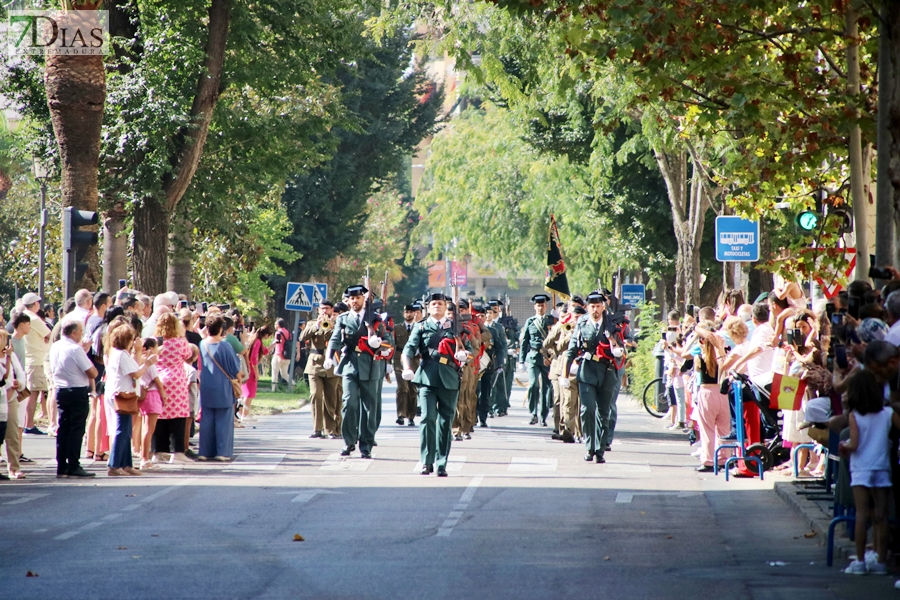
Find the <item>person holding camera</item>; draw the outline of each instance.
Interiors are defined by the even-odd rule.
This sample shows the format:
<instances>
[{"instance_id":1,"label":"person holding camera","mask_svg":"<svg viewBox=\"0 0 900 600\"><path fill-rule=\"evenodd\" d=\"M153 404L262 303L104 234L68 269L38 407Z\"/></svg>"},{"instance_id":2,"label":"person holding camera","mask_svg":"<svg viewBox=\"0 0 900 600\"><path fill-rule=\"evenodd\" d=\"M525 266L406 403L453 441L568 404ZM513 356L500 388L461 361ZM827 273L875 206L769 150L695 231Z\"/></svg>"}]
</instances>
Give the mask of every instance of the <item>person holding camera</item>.
<instances>
[{"instance_id":1,"label":"person holding camera","mask_svg":"<svg viewBox=\"0 0 900 600\"><path fill-rule=\"evenodd\" d=\"M586 297L588 314L579 318L567 350L565 367L558 383L564 389L570 386L568 375L577 359L577 379L581 405L582 430L585 439L586 453L583 460L605 463L604 454L610 440L610 410L619 386L625 361L623 326L612 323L612 314L607 311L608 298L601 290L595 290Z\"/></svg>"}]
</instances>

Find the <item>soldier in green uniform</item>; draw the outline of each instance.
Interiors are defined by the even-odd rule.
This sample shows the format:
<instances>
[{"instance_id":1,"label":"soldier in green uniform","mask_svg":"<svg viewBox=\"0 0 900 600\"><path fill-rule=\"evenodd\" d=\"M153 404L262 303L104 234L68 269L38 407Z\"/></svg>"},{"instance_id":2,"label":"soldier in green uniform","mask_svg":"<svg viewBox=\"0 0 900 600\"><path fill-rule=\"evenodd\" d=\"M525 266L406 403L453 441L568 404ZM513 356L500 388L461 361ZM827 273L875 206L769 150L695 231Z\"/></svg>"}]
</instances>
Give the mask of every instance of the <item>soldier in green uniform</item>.
<instances>
[{"instance_id":1,"label":"soldier in green uniform","mask_svg":"<svg viewBox=\"0 0 900 600\"><path fill-rule=\"evenodd\" d=\"M438 477L447 477L446 466L451 444L451 425L455 415L460 383L460 366L468 359L468 352L459 346L452 330L452 323L446 316L448 298L442 294L436 293L427 298L429 317L417 323L411 332L401 358L404 370L401 377L418 385L418 400L422 415L420 422L420 438L422 475L432 474L436 462ZM422 357L419 367L414 373L412 369L412 359L417 353Z\"/></svg>"},{"instance_id":2,"label":"soldier in green uniform","mask_svg":"<svg viewBox=\"0 0 900 600\"><path fill-rule=\"evenodd\" d=\"M540 417L541 425L548 426L546 421L552 402L552 389L549 378L550 359L545 356L542 348L544 340L553 324L553 318L547 314L547 304L550 298L547 294L537 294L530 299L534 303L535 314L526 321L520 337L520 364L523 368L527 367L529 382L527 393L530 411L532 415L531 425L537 424Z\"/></svg>"},{"instance_id":3,"label":"soldier in green uniform","mask_svg":"<svg viewBox=\"0 0 900 600\"><path fill-rule=\"evenodd\" d=\"M340 435L340 398L338 394L340 378L332 369L324 369L325 352L334 328L333 304L326 300L321 303L317 320L307 322L299 338L300 343L310 341L309 356L304 371L309 380L311 405L314 431L310 438L325 438L338 439Z\"/></svg>"},{"instance_id":4,"label":"soldier in green uniform","mask_svg":"<svg viewBox=\"0 0 900 600\"><path fill-rule=\"evenodd\" d=\"M415 385L405 380L401 377L397 377L396 401L397 405L397 425L404 425L405 421L410 427L415 425L414 419L416 415L417 394ZM400 373L403 369L401 358L402 351L408 340L416 321L417 307L412 304L405 306L403 312L404 322L394 326L394 338L398 351L394 354L393 363L395 373ZM413 370L418 369L419 357L413 357L411 365Z\"/></svg>"},{"instance_id":5,"label":"soldier in green uniform","mask_svg":"<svg viewBox=\"0 0 900 600\"><path fill-rule=\"evenodd\" d=\"M566 352L565 373L569 373L573 362L578 360L577 380L581 403L581 419L586 448L585 461L606 462L604 456L608 442L610 408L619 383L624 362L624 339L620 329L612 321L612 315L607 311L608 299L600 290L595 290L586 298L588 314L579 318ZM559 382L562 387L570 386L569 378L560 378Z\"/></svg>"},{"instance_id":6,"label":"soldier in green uniform","mask_svg":"<svg viewBox=\"0 0 900 600\"><path fill-rule=\"evenodd\" d=\"M497 300L491 300L485 313L485 324L492 336L492 345L490 353L491 362L483 377L484 398L479 399L478 410L478 417L482 428L487 426L486 420L489 413L493 411L497 416L504 416L507 410L506 379L504 369L507 362L507 339L505 330L499 320L499 310Z\"/></svg>"},{"instance_id":7,"label":"soldier in green uniform","mask_svg":"<svg viewBox=\"0 0 900 600\"><path fill-rule=\"evenodd\" d=\"M343 388L342 435L345 444L341 456L349 456L359 442L361 458L372 458L371 452L377 427L377 396L384 370L377 362L391 355L390 338L381 320L375 322L370 333L367 322L371 323L374 315L366 315L365 296L369 291L363 285L349 286L345 292L350 310L337 318L326 352L326 357L323 366L326 370L334 367L333 355L340 350L342 354L335 372L341 375Z\"/></svg>"},{"instance_id":8,"label":"soldier in green uniform","mask_svg":"<svg viewBox=\"0 0 900 600\"><path fill-rule=\"evenodd\" d=\"M503 315L504 309L504 305L502 301L497 299L497 309L500 316L500 322L504 330L507 341L507 358L504 369L505 383L505 394L502 399L502 403L498 401L494 408L497 412L497 416L506 416L510 403L511 395L515 374L515 365L517 361L518 350L519 330L517 320L510 315Z\"/></svg>"}]
</instances>

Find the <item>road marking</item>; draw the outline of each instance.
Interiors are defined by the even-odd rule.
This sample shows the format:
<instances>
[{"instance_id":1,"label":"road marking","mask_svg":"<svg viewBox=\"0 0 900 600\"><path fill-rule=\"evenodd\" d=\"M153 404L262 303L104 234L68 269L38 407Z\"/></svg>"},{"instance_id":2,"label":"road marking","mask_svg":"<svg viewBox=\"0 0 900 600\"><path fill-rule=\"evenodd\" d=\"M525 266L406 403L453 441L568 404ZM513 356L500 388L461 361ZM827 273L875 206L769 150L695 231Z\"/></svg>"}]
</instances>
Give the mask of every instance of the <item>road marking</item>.
<instances>
[{"instance_id":1,"label":"road marking","mask_svg":"<svg viewBox=\"0 0 900 600\"><path fill-rule=\"evenodd\" d=\"M548 442L548 438L544 436L534 435L531 436L527 435L506 435L506 441L512 443L544 443Z\"/></svg>"},{"instance_id":2,"label":"road marking","mask_svg":"<svg viewBox=\"0 0 900 600\"><path fill-rule=\"evenodd\" d=\"M558 459L531 457L511 457L507 472L556 472L558 464Z\"/></svg>"},{"instance_id":3,"label":"road marking","mask_svg":"<svg viewBox=\"0 0 900 600\"><path fill-rule=\"evenodd\" d=\"M101 521L95 521L97 522L92 522L84 525L79 528L80 530L84 531L96 528L101 526L105 524Z\"/></svg>"},{"instance_id":4,"label":"road marking","mask_svg":"<svg viewBox=\"0 0 900 600\"><path fill-rule=\"evenodd\" d=\"M139 504L134 504L123 507L119 510L126 511L131 511L136 509L139 508Z\"/></svg>"},{"instance_id":5,"label":"road marking","mask_svg":"<svg viewBox=\"0 0 900 600\"><path fill-rule=\"evenodd\" d=\"M332 495L344 494L344 492L333 491L322 489L313 489L309 490L304 490L299 492L295 491L283 492L278 492L279 495L292 494L298 494L290 501L293 503L306 503L317 495Z\"/></svg>"},{"instance_id":6,"label":"road marking","mask_svg":"<svg viewBox=\"0 0 900 600\"><path fill-rule=\"evenodd\" d=\"M347 457L341 457L339 453L329 455L319 470L328 471L342 471L361 472L367 470L374 460L360 459L351 460Z\"/></svg>"},{"instance_id":7,"label":"road marking","mask_svg":"<svg viewBox=\"0 0 900 600\"><path fill-rule=\"evenodd\" d=\"M113 513L106 516L101 519L103 521L109 521L122 516L122 514L120 513Z\"/></svg>"},{"instance_id":8,"label":"road marking","mask_svg":"<svg viewBox=\"0 0 900 600\"><path fill-rule=\"evenodd\" d=\"M72 531L66 532L54 538L56 540L66 540L71 538L79 534L81 532L76 530L77 531Z\"/></svg>"},{"instance_id":9,"label":"road marking","mask_svg":"<svg viewBox=\"0 0 900 600\"><path fill-rule=\"evenodd\" d=\"M635 496L673 496L679 498L688 498L702 495L702 492L619 492L614 503L631 503Z\"/></svg>"},{"instance_id":10,"label":"road marking","mask_svg":"<svg viewBox=\"0 0 900 600\"><path fill-rule=\"evenodd\" d=\"M19 499L2 502L3 505L14 505L23 504L42 497L49 496L49 493L0 493L0 499L7 497L16 497Z\"/></svg>"},{"instance_id":11,"label":"road marking","mask_svg":"<svg viewBox=\"0 0 900 600\"><path fill-rule=\"evenodd\" d=\"M227 466L224 470L275 470L287 455L284 453L243 453L238 455L234 462Z\"/></svg>"},{"instance_id":12,"label":"road marking","mask_svg":"<svg viewBox=\"0 0 900 600\"><path fill-rule=\"evenodd\" d=\"M456 455L448 457L447 470L448 472L460 472L462 469L466 461L466 456L457 456ZM419 473L423 466L422 461L418 462L413 470L414 473Z\"/></svg>"},{"instance_id":13,"label":"road marking","mask_svg":"<svg viewBox=\"0 0 900 600\"><path fill-rule=\"evenodd\" d=\"M48 531L48 529L44 528L40 529L38 529L34 530L34 533L43 533Z\"/></svg>"},{"instance_id":14,"label":"road marking","mask_svg":"<svg viewBox=\"0 0 900 600\"><path fill-rule=\"evenodd\" d=\"M448 537L468 506L483 479L482 475L473 478L469 485L463 493L453 512L449 513L448 517L437 531L436 536L441 537Z\"/></svg>"},{"instance_id":15,"label":"road marking","mask_svg":"<svg viewBox=\"0 0 900 600\"><path fill-rule=\"evenodd\" d=\"M175 490L179 487L186 485L194 481L192 479L187 479L167 488L165 488L138 501L140 503L149 503ZM121 510L134 510L126 507ZM130 505L135 507L138 505Z\"/></svg>"}]
</instances>

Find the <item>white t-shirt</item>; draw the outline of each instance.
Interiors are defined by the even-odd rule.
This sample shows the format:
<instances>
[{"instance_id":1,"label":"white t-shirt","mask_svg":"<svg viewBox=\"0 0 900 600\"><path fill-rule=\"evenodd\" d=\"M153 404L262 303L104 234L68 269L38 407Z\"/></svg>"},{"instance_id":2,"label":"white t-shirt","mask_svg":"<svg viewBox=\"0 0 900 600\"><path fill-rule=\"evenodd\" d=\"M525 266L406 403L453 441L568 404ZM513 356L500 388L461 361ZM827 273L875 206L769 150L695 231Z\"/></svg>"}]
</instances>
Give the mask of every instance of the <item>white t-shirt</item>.
<instances>
[{"instance_id":1,"label":"white t-shirt","mask_svg":"<svg viewBox=\"0 0 900 600\"><path fill-rule=\"evenodd\" d=\"M892 344L896 346L900 346L900 319L891 326L887 335L885 338L885 341Z\"/></svg>"},{"instance_id":2,"label":"white t-shirt","mask_svg":"<svg viewBox=\"0 0 900 600\"><path fill-rule=\"evenodd\" d=\"M81 346L68 337L63 336L51 346L49 357L54 387L59 388L78 388L89 387L90 381L85 371L93 368L93 364Z\"/></svg>"},{"instance_id":3,"label":"white t-shirt","mask_svg":"<svg viewBox=\"0 0 900 600\"><path fill-rule=\"evenodd\" d=\"M133 357L127 352L113 348L110 352L106 365L106 379L104 399L104 404L108 422L114 427L117 422L117 415L115 411L114 396L116 392L136 392L135 384L130 374L140 369Z\"/></svg>"},{"instance_id":4,"label":"white t-shirt","mask_svg":"<svg viewBox=\"0 0 900 600\"><path fill-rule=\"evenodd\" d=\"M772 370L772 362L775 349L770 345L775 335L774 330L769 323L763 323L758 325L750 339L746 353L758 348L763 350L746 363L747 367L747 372L751 380L759 385L766 385L771 383L773 377Z\"/></svg>"},{"instance_id":5,"label":"white t-shirt","mask_svg":"<svg viewBox=\"0 0 900 600\"><path fill-rule=\"evenodd\" d=\"M158 376L158 372L155 365L148 367L145 372L141 379L141 383L142 387L148 390L153 390L157 389L154 381Z\"/></svg>"}]
</instances>

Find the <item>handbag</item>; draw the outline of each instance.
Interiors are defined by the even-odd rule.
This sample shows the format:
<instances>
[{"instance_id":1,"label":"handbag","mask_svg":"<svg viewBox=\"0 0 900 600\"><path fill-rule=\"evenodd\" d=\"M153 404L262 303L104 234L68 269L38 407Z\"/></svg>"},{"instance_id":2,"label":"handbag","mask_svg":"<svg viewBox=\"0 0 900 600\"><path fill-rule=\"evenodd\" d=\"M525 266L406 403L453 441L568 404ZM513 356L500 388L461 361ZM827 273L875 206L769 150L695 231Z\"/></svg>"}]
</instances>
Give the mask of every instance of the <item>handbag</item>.
<instances>
[{"instance_id":1,"label":"handbag","mask_svg":"<svg viewBox=\"0 0 900 600\"><path fill-rule=\"evenodd\" d=\"M239 399L242 395L242 387L240 382L236 379L232 379L216 360L213 354L208 352L209 357L213 362L220 370L226 377L231 384L234 397L235 400Z\"/></svg>"},{"instance_id":2,"label":"handbag","mask_svg":"<svg viewBox=\"0 0 900 600\"><path fill-rule=\"evenodd\" d=\"M113 397L115 410L116 413L122 415L133 415L138 414L139 410L138 406L139 402L139 397L137 393L131 392L116 392Z\"/></svg>"}]
</instances>

